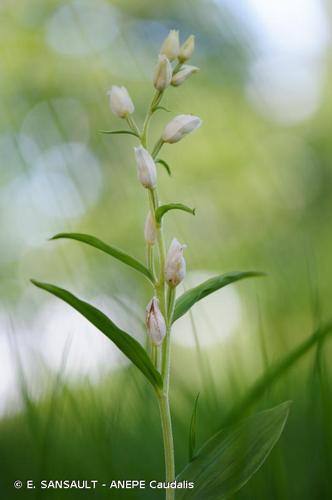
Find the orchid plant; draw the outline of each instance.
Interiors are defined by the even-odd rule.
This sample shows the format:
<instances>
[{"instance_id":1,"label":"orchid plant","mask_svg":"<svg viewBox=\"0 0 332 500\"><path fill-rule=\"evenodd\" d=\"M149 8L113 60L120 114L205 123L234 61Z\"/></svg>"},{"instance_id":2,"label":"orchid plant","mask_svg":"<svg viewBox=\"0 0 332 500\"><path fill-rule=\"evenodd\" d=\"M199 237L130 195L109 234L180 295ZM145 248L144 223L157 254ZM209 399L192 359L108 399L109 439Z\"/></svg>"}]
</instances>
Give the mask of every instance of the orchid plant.
<instances>
[{"instance_id":1,"label":"orchid plant","mask_svg":"<svg viewBox=\"0 0 332 500\"><path fill-rule=\"evenodd\" d=\"M189 464L176 477L172 425L170 406L171 340L173 323L189 311L195 303L225 286L242 279L262 275L257 272L233 272L216 276L176 297L177 286L184 280L186 273L184 254L185 246L173 237L167 252L164 231L164 217L171 210L181 210L195 215L195 210L181 203L161 204L159 198L157 164L163 165L170 174L168 163L158 155L164 145L176 143L201 126L201 119L191 114L181 114L172 119L164 128L158 141L150 149L149 144L149 126L152 116L159 110L166 110L161 104L166 89L184 84L200 68L187 64L194 51L194 36L192 35L180 46L178 30L171 30L161 47L153 75L154 93L141 128L135 121L133 115L135 107L126 87L114 85L108 93L112 112L128 125L125 129L102 131L107 134L128 134L134 136L138 142L134 150L136 160L138 181L147 192L148 206L144 230L146 249L146 264L142 263L126 253L90 235L79 233L59 233L51 239L72 239L93 246L141 273L151 284L152 292L146 311L146 326L147 340L145 348L130 335L114 324L112 320L94 306L78 298L68 291L53 285L32 280L36 286L49 292L66 302L84 316L113 342L136 366L151 384L159 405L164 447L165 469L165 481L163 485L167 500L180 499L227 499L246 483L262 464L278 439L287 418L289 405L285 403L252 417L229 429L220 431L197 451L196 446L196 423L197 400L194 409L189 432Z\"/></svg>"}]
</instances>

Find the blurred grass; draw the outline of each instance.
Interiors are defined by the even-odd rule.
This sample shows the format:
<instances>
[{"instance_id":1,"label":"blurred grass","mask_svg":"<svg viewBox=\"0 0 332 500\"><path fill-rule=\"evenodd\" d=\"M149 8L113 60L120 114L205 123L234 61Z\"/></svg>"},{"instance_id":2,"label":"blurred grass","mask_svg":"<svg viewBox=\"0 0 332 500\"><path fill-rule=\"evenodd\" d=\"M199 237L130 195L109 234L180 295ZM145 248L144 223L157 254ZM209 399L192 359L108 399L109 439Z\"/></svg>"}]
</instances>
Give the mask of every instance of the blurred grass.
<instances>
[{"instance_id":1,"label":"blurred grass","mask_svg":"<svg viewBox=\"0 0 332 500\"><path fill-rule=\"evenodd\" d=\"M132 368L104 380L97 389L85 379L74 388L69 386L61 375L50 379L50 394L37 403L30 399L23 376L21 383L25 411L15 417L3 419L0 426L1 442L1 455L5 458L2 468L2 490L6 498L15 498L11 484L15 479L70 478L111 479L140 478L162 478L163 472L162 450L157 408L151 391L142 378L137 378L135 370ZM294 401L290 419L280 442L265 465L236 498L301 498L313 499L314 491L319 491L319 498L329 498L328 472L332 457L330 445L331 382L325 375L326 361L323 343L318 350L311 349L302 361L296 354L288 355L275 368L271 367L259 385L261 390L246 388L243 395L235 397L232 385L227 393L218 387L217 396L201 394L198 412L198 446L220 427L222 422L232 423L244 415L249 406L248 397L255 411L291 397ZM190 416L197 386L176 379L173 383L173 413L178 471L184 466L187 460ZM115 498L162 498L151 490L140 492L118 491ZM331 325L327 325L306 341L306 347L315 345L319 337L322 342L331 329ZM69 492L58 490L46 494L57 498L66 498ZM70 490L70 498L92 493ZM187 362L188 353L181 353L182 364ZM233 406L232 418L227 408ZM96 498L104 494L99 491ZM63 369L66 363L64 354Z\"/></svg>"},{"instance_id":2,"label":"blurred grass","mask_svg":"<svg viewBox=\"0 0 332 500\"><path fill-rule=\"evenodd\" d=\"M309 337L331 317L332 276L331 253L331 80L330 58L326 58L320 106L307 121L285 126L258 112L247 99L246 89L251 61L257 50L253 33L222 4L193 0L189 2L105 2L116 9L118 31L109 45L99 50L89 48L79 56L65 54L51 46L47 40L50 21L59 8L70 5L69 1L3 0L0 7L1 100L0 145L2 164L0 171L0 221L3 241L0 259L0 281L1 312L13 318L16 337L22 340L48 299L31 290L27 280L32 276L63 285L85 297L111 294L142 313L151 293L139 277L93 252L68 243L55 245L44 240L59 231L78 231L90 233L143 259L142 229L147 207L144 193L138 188L131 149L136 140L130 138L102 136L96 131L116 125L105 94L112 83L127 85L135 102L137 120L141 122L151 93L149 78L158 46L169 28L178 27L185 35L196 32L198 49L193 61L202 71L177 90L171 89L165 101L172 114L159 112L152 126L156 138L169 115L188 111L203 117L203 128L177 146L165 148L162 155L172 167L172 179L160 168L162 201L181 202L197 208L196 217L170 214L167 220L168 240L174 235L188 244L187 255L188 268L219 272L254 269L265 271L269 275L263 282L238 285L244 312L240 333L219 345L197 351L174 345L172 397L178 471L187 460L189 424L195 397L200 392L198 415L198 445L218 429L223 422L247 413L266 408L285 400L293 400L291 416L280 442L262 469L235 498L239 500L260 499L329 500L331 496L330 472L332 465L331 342ZM23 405L20 411L3 416L0 422L0 494L7 499L29 496L25 491L13 491L12 482L17 479L60 478L163 478L162 444L157 411L150 389L134 369L112 371L95 385L86 376L72 384L66 377L66 353L60 371L44 370L42 384L47 390L37 399L24 372L24 359L16 367ZM76 174L68 158L62 158L82 211L74 217L67 206L65 187L54 186L45 154L53 147L76 141L87 146L99 164L103 184L93 204L87 199L86 164L82 164L81 176ZM53 193L57 201L56 208L48 216L42 190L29 188L37 164L49 177L48 196ZM305 343L314 345L289 371L280 362ZM159 498L158 493L118 491L113 498ZM59 491L47 493L47 498L79 498L92 492ZM33 141L38 153L21 146L22 133ZM82 34L82 43L92 43L77 19L72 28ZM250 400L255 381L263 379L256 399ZM274 380L266 389L264 373ZM206 332L195 331L199 341Z\"/></svg>"}]
</instances>

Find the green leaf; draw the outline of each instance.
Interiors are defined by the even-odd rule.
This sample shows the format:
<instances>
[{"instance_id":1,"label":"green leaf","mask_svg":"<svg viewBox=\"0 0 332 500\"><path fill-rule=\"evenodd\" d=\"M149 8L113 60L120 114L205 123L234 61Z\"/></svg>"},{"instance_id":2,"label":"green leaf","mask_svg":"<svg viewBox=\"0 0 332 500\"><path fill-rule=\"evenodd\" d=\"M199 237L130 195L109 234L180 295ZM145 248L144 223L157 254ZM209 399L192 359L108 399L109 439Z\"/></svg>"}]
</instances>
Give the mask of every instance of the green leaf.
<instances>
[{"instance_id":1,"label":"green leaf","mask_svg":"<svg viewBox=\"0 0 332 500\"><path fill-rule=\"evenodd\" d=\"M197 302L216 291L227 285L246 278L263 276L266 274L259 272L230 272L212 278L189 290L184 293L177 299L174 312L173 321L174 322L182 316Z\"/></svg>"},{"instance_id":2,"label":"green leaf","mask_svg":"<svg viewBox=\"0 0 332 500\"><path fill-rule=\"evenodd\" d=\"M153 110L154 112L158 110L162 110L168 112L170 112L170 110L163 106L159 106L161 105L154 107Z\"/></svg>"},{"instance_id":3,"label":"green leaf","mask_svg":"<svg viewBox=\"0 0 332 500\"><path fill-rule=\"evenodd\" d=\"M171 170L168 164L165 160L161 159L157 159L156 158L155 163L158 163L164 166L169 176L171 176Z\"/></svg>"},{"instance_id":4,"label":"green leaf","mask_svg":"<svg viewBox=\"0 0 332 500\"><path fill-rule=\"evenodd\" d=\"M195 209L193 209L183 204L179 203L171 203L169 204L162 205L156 210L155 214L156 220L159 224L165 213L171 210L181 210L192 214L195 215Z\"/></svg>"},{"instance_id":5,"label":"green leaf","mask_svg":"<svg viewBox=\"0 0 332 500\"><path fill-rule=\"evenodd\" d=\"M108 254L131 267L140 272L144 275L153 283L153 277L149 270L139 261L115 247L107 245L107 244L95 237L87 234L79 233L59 233L52 237L51 240L62 239L71 239L79 241L85 243L98 249Z\"/></svg>"},{"instance_id":6,"label":"green leaf","mask_svg":"<svg viewBox=\"0 0 332 500\"><path fill-rule=\"evenodd\" d=\"M189 463L176 479L180 481L194 481L194 489L177 490L177 500L226 500L246 484L263 464L281 435L289 413L290 402L286 402L269 410L257 414L228 429L220 431L204 444L193 461Z\"/></svg>"},{"instance_id":7,"label":"green leaf","mask_svg":"<svg viewBox=\"0 0 332 500\"><path fill-rule=\"evenodd\" d=\"M190 462L195 458L196 440L197 416L198 401L200 393L198 393L195 399L193 411L191 418L190 424L189 435L189 460Z\"/></svg>"},{"instance_id":8,"label":"green leaf","mask_svg":"<svg viewBox=\"0 0 332 500\"><path fill-rule=\"evenodd\" d=\"M104 130L100 130L99 132L103 134L126 134L133 135L139 138L139 134L132 130L122 129L120 130L108 130L110 131Z\"/></svg>"},{"instance_id":9,"label":"green leaf","mask_svg":"<svg viewBox=\"0 0 332 500\"><path fill-rule=\"evenodd\" d=\"M127 333L116 326L105 314L95 307L88 303L81 300L68 291L59 287L46 283L39 282L35 280L30 280L34 285L56 296L71 306L80 313L111 340L132 362L145 376L155 388L161 387L162 383L161 377L152 364L146 352L138 342Z\"/></svg>"}]
</instances>

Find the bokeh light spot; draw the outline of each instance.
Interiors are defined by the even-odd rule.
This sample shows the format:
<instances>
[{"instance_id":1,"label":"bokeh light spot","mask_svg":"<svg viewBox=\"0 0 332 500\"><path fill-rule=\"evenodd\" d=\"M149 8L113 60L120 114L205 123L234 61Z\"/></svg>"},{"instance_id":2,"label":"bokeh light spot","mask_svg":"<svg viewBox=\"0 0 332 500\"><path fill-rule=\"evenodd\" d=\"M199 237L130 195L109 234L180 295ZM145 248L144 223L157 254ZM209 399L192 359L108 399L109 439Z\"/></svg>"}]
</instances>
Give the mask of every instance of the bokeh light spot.
<instances>
[{"instance_id":1,"label":"bokeh light spot","mask_svg":"<svg viewBox=\"0 0 332 500\"><path fill-rule=\"evenodd\" d=\"M54 12L47 25L46 32L46 40L50 47L63 54L71 56L80 56L93 53L107 48L118 31L117 24L118 15L117 11L104 1L100 0L95 0L92 2L88 0L75 0L71 2L61 6Z\"/></svg>"}]
</instances>

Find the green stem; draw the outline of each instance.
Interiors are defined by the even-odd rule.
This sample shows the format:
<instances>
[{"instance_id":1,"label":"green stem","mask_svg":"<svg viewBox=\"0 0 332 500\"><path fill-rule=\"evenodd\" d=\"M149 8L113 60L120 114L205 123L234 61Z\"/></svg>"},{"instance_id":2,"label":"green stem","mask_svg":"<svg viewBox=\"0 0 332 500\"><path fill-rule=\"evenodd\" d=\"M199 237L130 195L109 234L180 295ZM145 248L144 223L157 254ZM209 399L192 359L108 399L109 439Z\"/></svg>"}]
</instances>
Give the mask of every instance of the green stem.
<instances>
[{"instance_id":1,"label":"green stem","mask_svg":"<svg viewBox=\"0 0 332 500\"><path fill-rule=\"evenodd\" d=\"M179 61L176 65L173 70L173 75L174 75L180 70L182 66L182 62Z\"/></svg>"},{"instance_id":2,"label":"green stem","mask_svg":"<svg viewBox=\"0 0 332 500\"><path fill-rule=\"evenodd\" d=\"M174 308L175 288L169 288L168 300L166 305L165 288L165 267L166 255L163 231L161 223L157 223L155 219L156 225L157 242L159 253L159 270L158 281L156 285L156 289L161 311L166 321L166 336L161 347L157 347L157 354L156 365L158 370L161 370L164 385L162 393L158 393L158 397L162 427L164 450L165 462L166 482L172 483L175 479L175 472L174 449L171 417L170 413L169 396L170 362L170 333ZM157 189L149 190L150 209L155 218L155 212L159 205ZM175 500L175 495L174 490L168 488L166 491L166 500Z\"/></svg>"},{"instance_id":3,"label":"green stem","mask_svg":"<svg viewBox=\"0 0 332 500\"><path fill-rule=\"evenodd\" d=\"M154 259L153 246L148 244L146 246L146 258L147 266L151 273L153 277L154 287L154 291L155 289L155 283L156 281L154 267ZM153 343L150 336L148 334L147 339L147 351L155 367L159 363L158 359L158 354L156 346Z\"/></svg>"},{"instance_id":4,"label":"green stem","mask_svg":"<svg viewBox=\"0 0 332 500\"><path fill-rule=\"evenodd\" d=\"M174 448L169 398L170 344L170 333L174 306L175 290L170 289L167 303L166 305L165 284L165 270L166 254L163 230L161 222L157 223L155 214L156 210L159 206L159 202L157 189L148 189L150 209L156 224L156 232L159 262L158 273L158 277L154 284L155 292L159 300L160 309L166 321L167 331L166 337L162 345L153 349L152 356L154 364L159 372L165 373L163 380L164 386L162 391L157 391L161 420L163 439L165 460L166 482L172 483L175 479L175 471ZM151 118L162 98L163 92L156 91L154 95L146 116L143 126L143 130L140 136L141 143L143 147L148 148L148 139L147 141L149 123ZM153 251L148 249L147 257L149 270L153 271ZM175 493L172 488L166 488L166 500L175 500ZM163 144L163 142L160 138L155 147L153 153L155 158Z\"/></svg>"},{"instance_id":5,"label":"green stem","mask_svg":"<svg viewBox=\"0 0 332 500\"><path fill-rule=\"evenodd\" d=\"M156 279L155 277L154 260L154 250L152 245L148 244L145 246L147 247L146 252L147 257L146 258L147 262L147 266L151 273L155 283Z\"/></svg>"},{"instance_id":6,"label":"green stem","mask_svg":"<svg viewBox=\"0 0 332 500\"><path fill-rule=\"evenodd\" d=\"M155 111L155 108L160 101L162 97L162 92L156 90L153 97L147 113L144 121L142 134L141 137L141 142L144 148L147 148L148 145L147 140L149 123L152 116Z\"/></svg>"},{"instance_id":7,"label":"green stem","mask_svg":"<svg viewBox=\"0 0 332 500\"><path fill-rule=\"evenodd\" d=\"M171 329L175 303L175 287L169 287L168 290L167 300L166 333L164 344L162 364L162 376L164 384L164 391L167 395L169 394L170 374L170 361L171 339Z\"/></svg>"},{"instance_id":8,"label":"green stem","mask_svg":"<svg viewBox=\"0 0 332 500\"><path fill-rule=\"evenodd\" d=\"M160 150L164 143L163 139L161 138L160 138L155 145L153 150L152 153L152 158L155 159Z\"/></svg>"},{"instance_id":9,"label":"green stem","mask_svg":"<svg viewBox=\"0 0 332 500\"><path fill-rule=\"evenodd\" d=\"M166 474L166 482L169 483L173 482L175 479L174 447L172 428L169 400L168 395L164 393L158 394L158 398L160 413L162 428L164 447L165 464ZM166 500L175 500L175 490L168 488L166 491Z\"/></svg>"},{"instance_id":10,"label":"green stem","mask_svg":"<svg viewBox=\"0 0 332 500\"><path fill-rule=\"evenodd\" d=\"M162 224L157 222L155 216L155 212L159 205L158 194L156 189L149 191L150 210L154 217L156 226L156 231L159 259L158 280L156 284L156 289L160 304L161 311L166 319L167 312L166 308L165 289L165 282L164 273L166 257L164 238L162 227Z\"/></svg>"}]
</instances>

